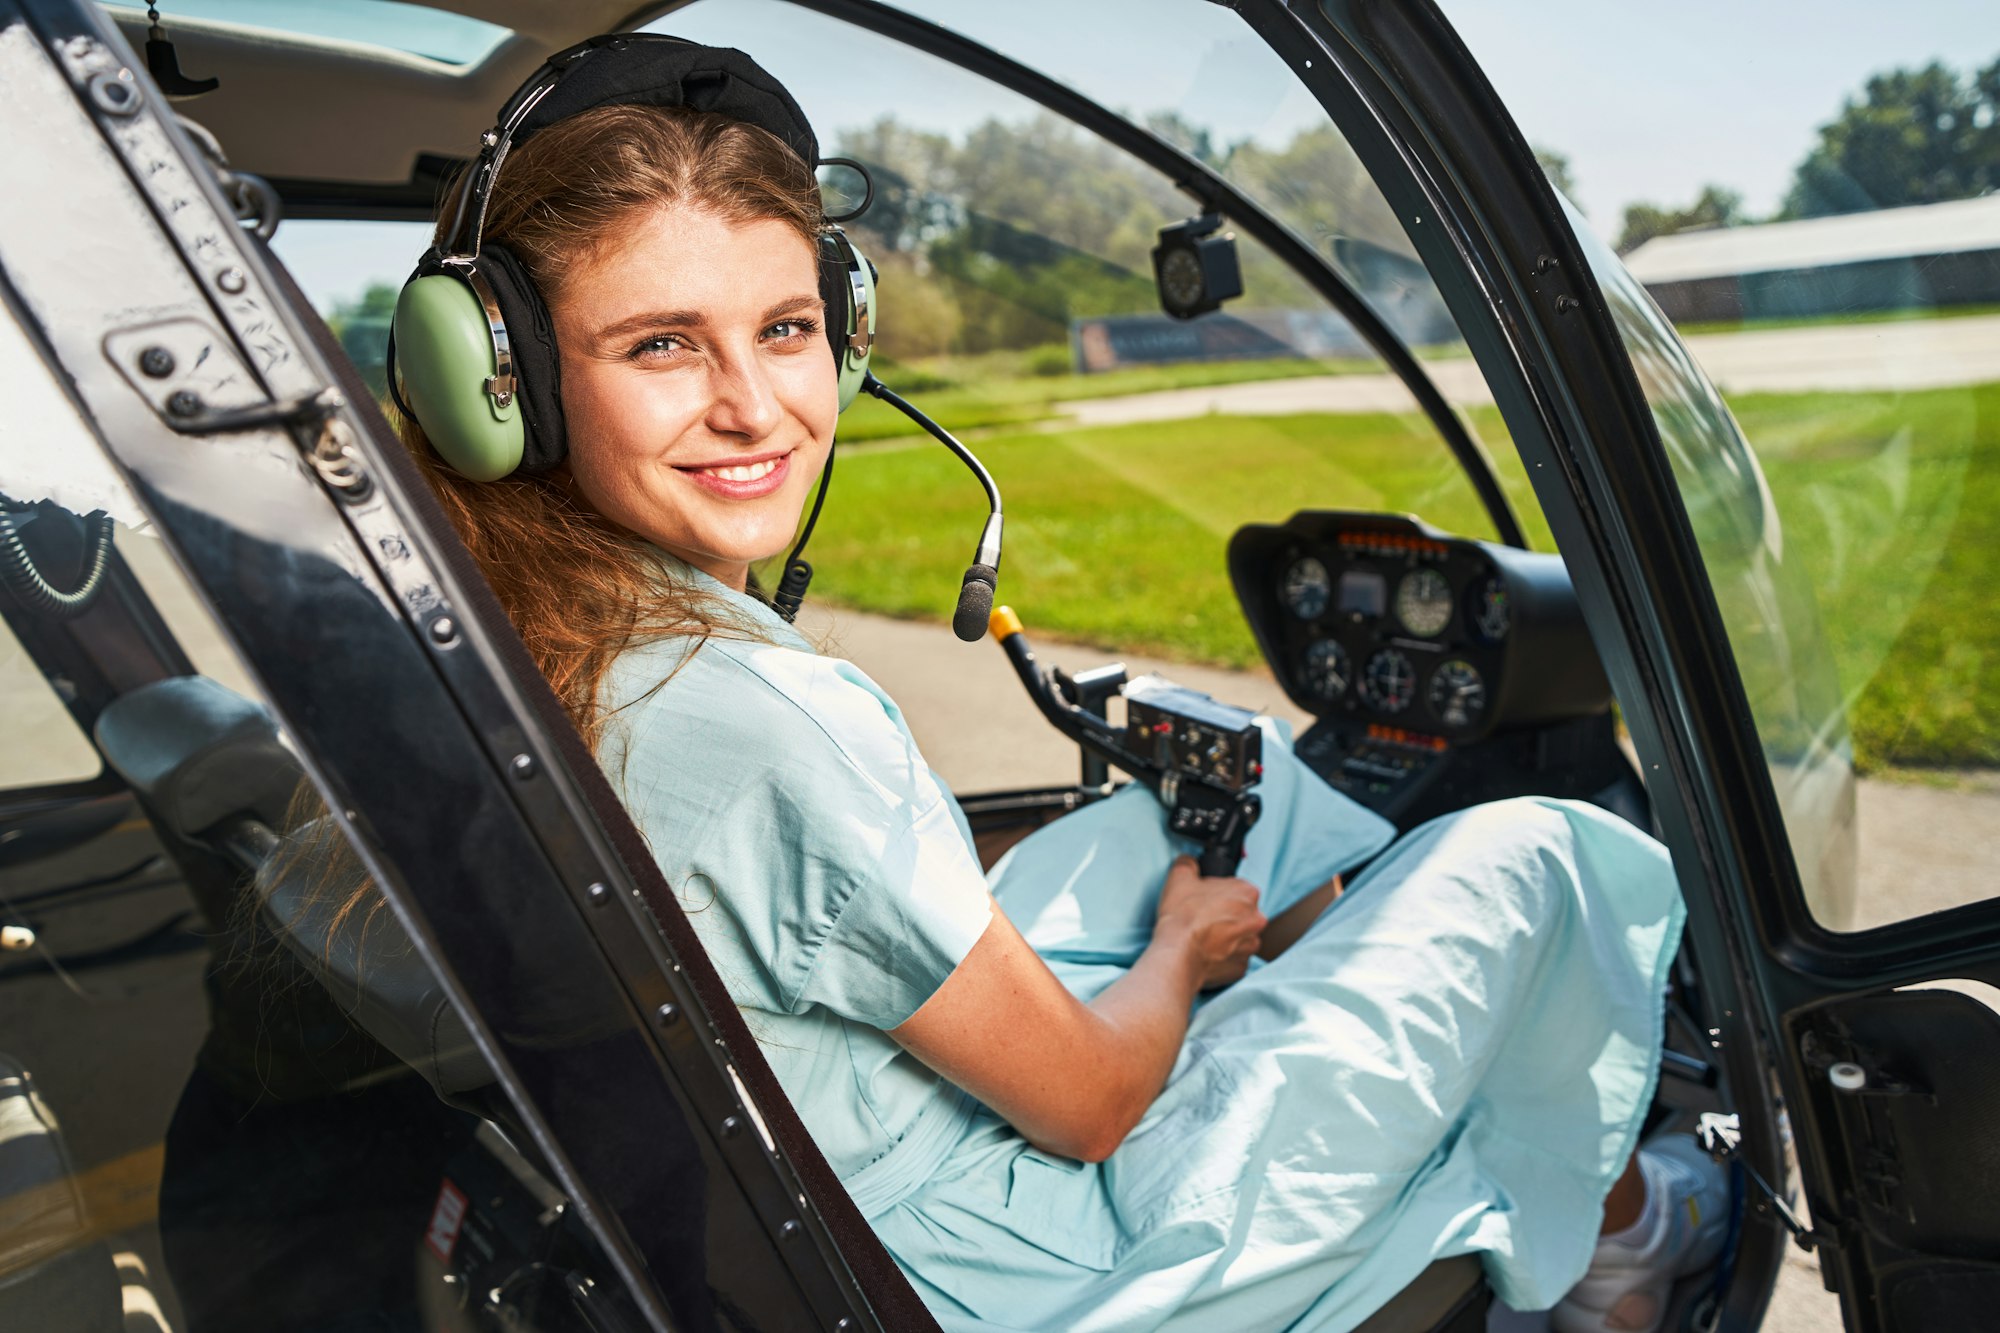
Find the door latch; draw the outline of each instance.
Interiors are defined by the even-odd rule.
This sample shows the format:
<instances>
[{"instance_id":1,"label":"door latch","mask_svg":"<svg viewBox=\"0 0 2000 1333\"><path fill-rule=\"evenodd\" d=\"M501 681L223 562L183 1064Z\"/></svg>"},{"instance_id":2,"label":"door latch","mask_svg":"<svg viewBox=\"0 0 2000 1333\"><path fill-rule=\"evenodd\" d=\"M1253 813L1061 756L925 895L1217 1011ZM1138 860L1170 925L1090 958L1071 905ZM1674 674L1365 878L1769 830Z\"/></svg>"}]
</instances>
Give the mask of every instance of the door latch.
<instances>
[{"instance_id":1,"label":"door latch","mask_svg":"<svg viewBox=\"0 0 2000 1333\"><path fill-rule=\"evenodd\" d=\"M1816 1249L1823 1239L1802 1221L1786 1199L1752 1166L1740 1151L1742 1136L1739 1114L1708 1112L1700 1116L1696 1130L1696 1139L1715 1161L1738 1165L1762 1195L1801 1248L1810 1252Z\"/></svg>"}]
</instances>

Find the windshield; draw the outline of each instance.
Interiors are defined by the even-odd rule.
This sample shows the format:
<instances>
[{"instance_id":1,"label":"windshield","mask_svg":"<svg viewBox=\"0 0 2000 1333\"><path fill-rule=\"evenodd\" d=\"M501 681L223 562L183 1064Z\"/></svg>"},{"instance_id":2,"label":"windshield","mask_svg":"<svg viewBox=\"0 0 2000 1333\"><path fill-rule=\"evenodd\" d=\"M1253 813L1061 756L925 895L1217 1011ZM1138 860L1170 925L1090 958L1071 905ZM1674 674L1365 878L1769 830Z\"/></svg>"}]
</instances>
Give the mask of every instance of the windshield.
<instances>
[{"instance_id":1,"label":"windshield","mask_svg":"<svg viewBox=\"0 0 2000 1333\"><path fill-rule=\"evenodd\" d=\"M1035 630L1184 670L1194 663L1257 670L1265 664L1227 578L1226 543L1242 524L1280 522L1297 509L1401 510L1472 538L1497 535L1466 475L1404 385L1304 279L1239 229L1233 234L1244 294L1191 321L1165 315L1151 260L1163 229L1186 222L1200 206L1155 169L992 81L849 24L773 0L734 0L679 9L656 30L749 51L796 95L829 152L866 161L878 185L874 206L847 228L882 271L878 375L951 430L970 433L1006 497L1007 537L1001 592ZM960 464L882 404L864 399L840 418L841 457L812 547L815 603L903 618L944 618L986 508ZM1168 70L1100 89L1065 66L1049 73L1199 147L1202 116L1216 162L1230 143L1242 170L1332 182L1359 200L1374 193L1358 170L1311 164L1353 161L1327 118L1231 13L1204 4L1174 5L1191 23ZM935 747L917 708L919 740L955 788L969 791L1069 779L1074 751L1015 765L1031 747ZM1427 306L1425 273L1387 250L1374 251L1378 290L1405 335L1453 336ZM1498 419L1472 360L1444 342L1428 354L1439 385L1484 430ZM1232 89L1243 105L1230 112L1215 88L1184 104L1171 126L1137 97L1155 80ZM1104 64L1145 70L1159 11L1112 5L1139 50ZM959 12L952 25L1002 45L1032 28ZM1517 463L1502 473L1533 540L1547 542ZM1093 5L1058 46L1087 53L1101 24ZM1260 707L1284 700L1269 677L1229 686ZM865 657L864 632L844 617L841 642ZM1327 255L1344 238L1294 222ZM1329 227L1345 195L1327 194ZM1225 64L1201 66L1210 45Z\"/></svg>"},{"instance_id":2,"label":"windshield","mask_svg":"<svg viewBox=\"0 0 2000 1333\"><path fill-rule=\"evenodd\" d=\"M1057 0L1025 0L1006 6L968 6L957 0L913 0L900 6L1011 57L1127 117L1205 163L1305 240L1341 273L1405 341L1421 346L1456 342L1456 327L1387 201L1325 112L1279 57L1230 9L1207 0L1095 0L1085 7ZM1101 56L1109 48L1120 53L1114 61Z\"/></svg>"}]
</instances>

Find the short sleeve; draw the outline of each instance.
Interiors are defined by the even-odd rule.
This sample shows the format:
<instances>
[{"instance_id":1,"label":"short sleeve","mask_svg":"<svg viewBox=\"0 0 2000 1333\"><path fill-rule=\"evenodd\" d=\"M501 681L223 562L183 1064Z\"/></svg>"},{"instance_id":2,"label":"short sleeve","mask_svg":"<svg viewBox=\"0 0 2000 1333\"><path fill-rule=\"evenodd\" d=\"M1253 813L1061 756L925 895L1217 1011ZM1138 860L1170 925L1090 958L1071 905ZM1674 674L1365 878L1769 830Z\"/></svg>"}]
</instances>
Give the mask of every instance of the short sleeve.
<instances>
[{"instance_id":1,"label":"short sleeve","mask_svg":"<svg viewBox=\"0 0 2000 1333\"><path fill-rule=\"evenodd\" d=\"M991 921L991 907L981 870L959 832L946 800L940 799L885 841L880 861L863 868L820 946L796 999L823 1005L844 1016L884 1030L899 1026L928 1000L972 950Z\"/></svg>"},{"instance_id":2,"label":"short sleeve","mask_svg":"<svg viewBox=\"0 0 2000 1333\"><path fill-rule=\"evenodd\" d=\"M968 954L991 922L991 906L982 871L953 814L953 807L885 697L848 664L781 647L711 643L685 660L663 686L642 697L607 737L607 766L732 994L744 1006L798 1014L814 1005L879 1029L895 1028L921 1007Z\"/></svg>"}]
</instances>

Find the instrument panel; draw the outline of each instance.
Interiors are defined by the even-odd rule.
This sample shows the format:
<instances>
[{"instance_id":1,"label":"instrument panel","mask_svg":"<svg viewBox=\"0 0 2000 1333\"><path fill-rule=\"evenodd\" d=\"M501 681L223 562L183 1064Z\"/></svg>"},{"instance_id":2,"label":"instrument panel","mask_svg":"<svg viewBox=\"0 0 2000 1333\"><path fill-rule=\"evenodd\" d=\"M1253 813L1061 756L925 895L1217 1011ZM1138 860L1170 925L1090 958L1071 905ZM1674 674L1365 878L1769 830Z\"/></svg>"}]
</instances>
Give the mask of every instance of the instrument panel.
<instances>
[{"instance_id":1,"label":"instrument panel","mask_svg":"<svg viewBox=\"0 0 2000 1333\"><path fill-rule=\"evenodd\" d=\"M1279 525L1250 525L1233 536L1228 560L1240 603L1272 668L1293 700L1322 719L1405 741L1423 750L1478 741L1499 731L1589 714L1608 707L1609 692L1560 557L1449 536L1406 515L1308 510Z\"/></svg>"},{"instance_id":2,"label":"instrument panel","mask_svg":"<svg viewBox=\"0 0 2000 1333\"><path fill-rule=\"evenodd\" d=\"M1461 739L1485 732L1506 666L1506 644L1512 624L1508 580L1480 544L1425 534L1410 519L1385 522L1335 524L1330 530L1291 533L1259 552L1280 615L1267 626L1267 653L1296 701L1321 716L1345 714L1376 723ZM1245 609L1255 626L1259 618L1246 598Z\"/></svg>"}]
</instances>

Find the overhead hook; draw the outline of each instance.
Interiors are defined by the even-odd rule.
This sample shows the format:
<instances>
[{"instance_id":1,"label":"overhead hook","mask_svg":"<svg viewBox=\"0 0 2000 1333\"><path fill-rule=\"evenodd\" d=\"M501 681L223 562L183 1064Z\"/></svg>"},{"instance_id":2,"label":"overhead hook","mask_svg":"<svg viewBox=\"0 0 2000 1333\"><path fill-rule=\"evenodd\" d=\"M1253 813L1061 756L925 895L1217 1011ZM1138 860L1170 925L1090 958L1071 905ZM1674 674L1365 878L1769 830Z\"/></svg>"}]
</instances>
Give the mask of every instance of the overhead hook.
<instances>
[{"instance_id":1,"label":"overhead hook","mask_svg":"<svg viewBox=\"0 0 2000 1333\"><path fill-rule=\"evenodd\" d=\"M149 4L147 12L150 26L146 48L147 67L152 78L164 93L171 97L191 97L212 91L219 86L219 77L193 79L184 74L179 66L176 48L164 33L156 4Z\"/></svg>"}]
</instances>

